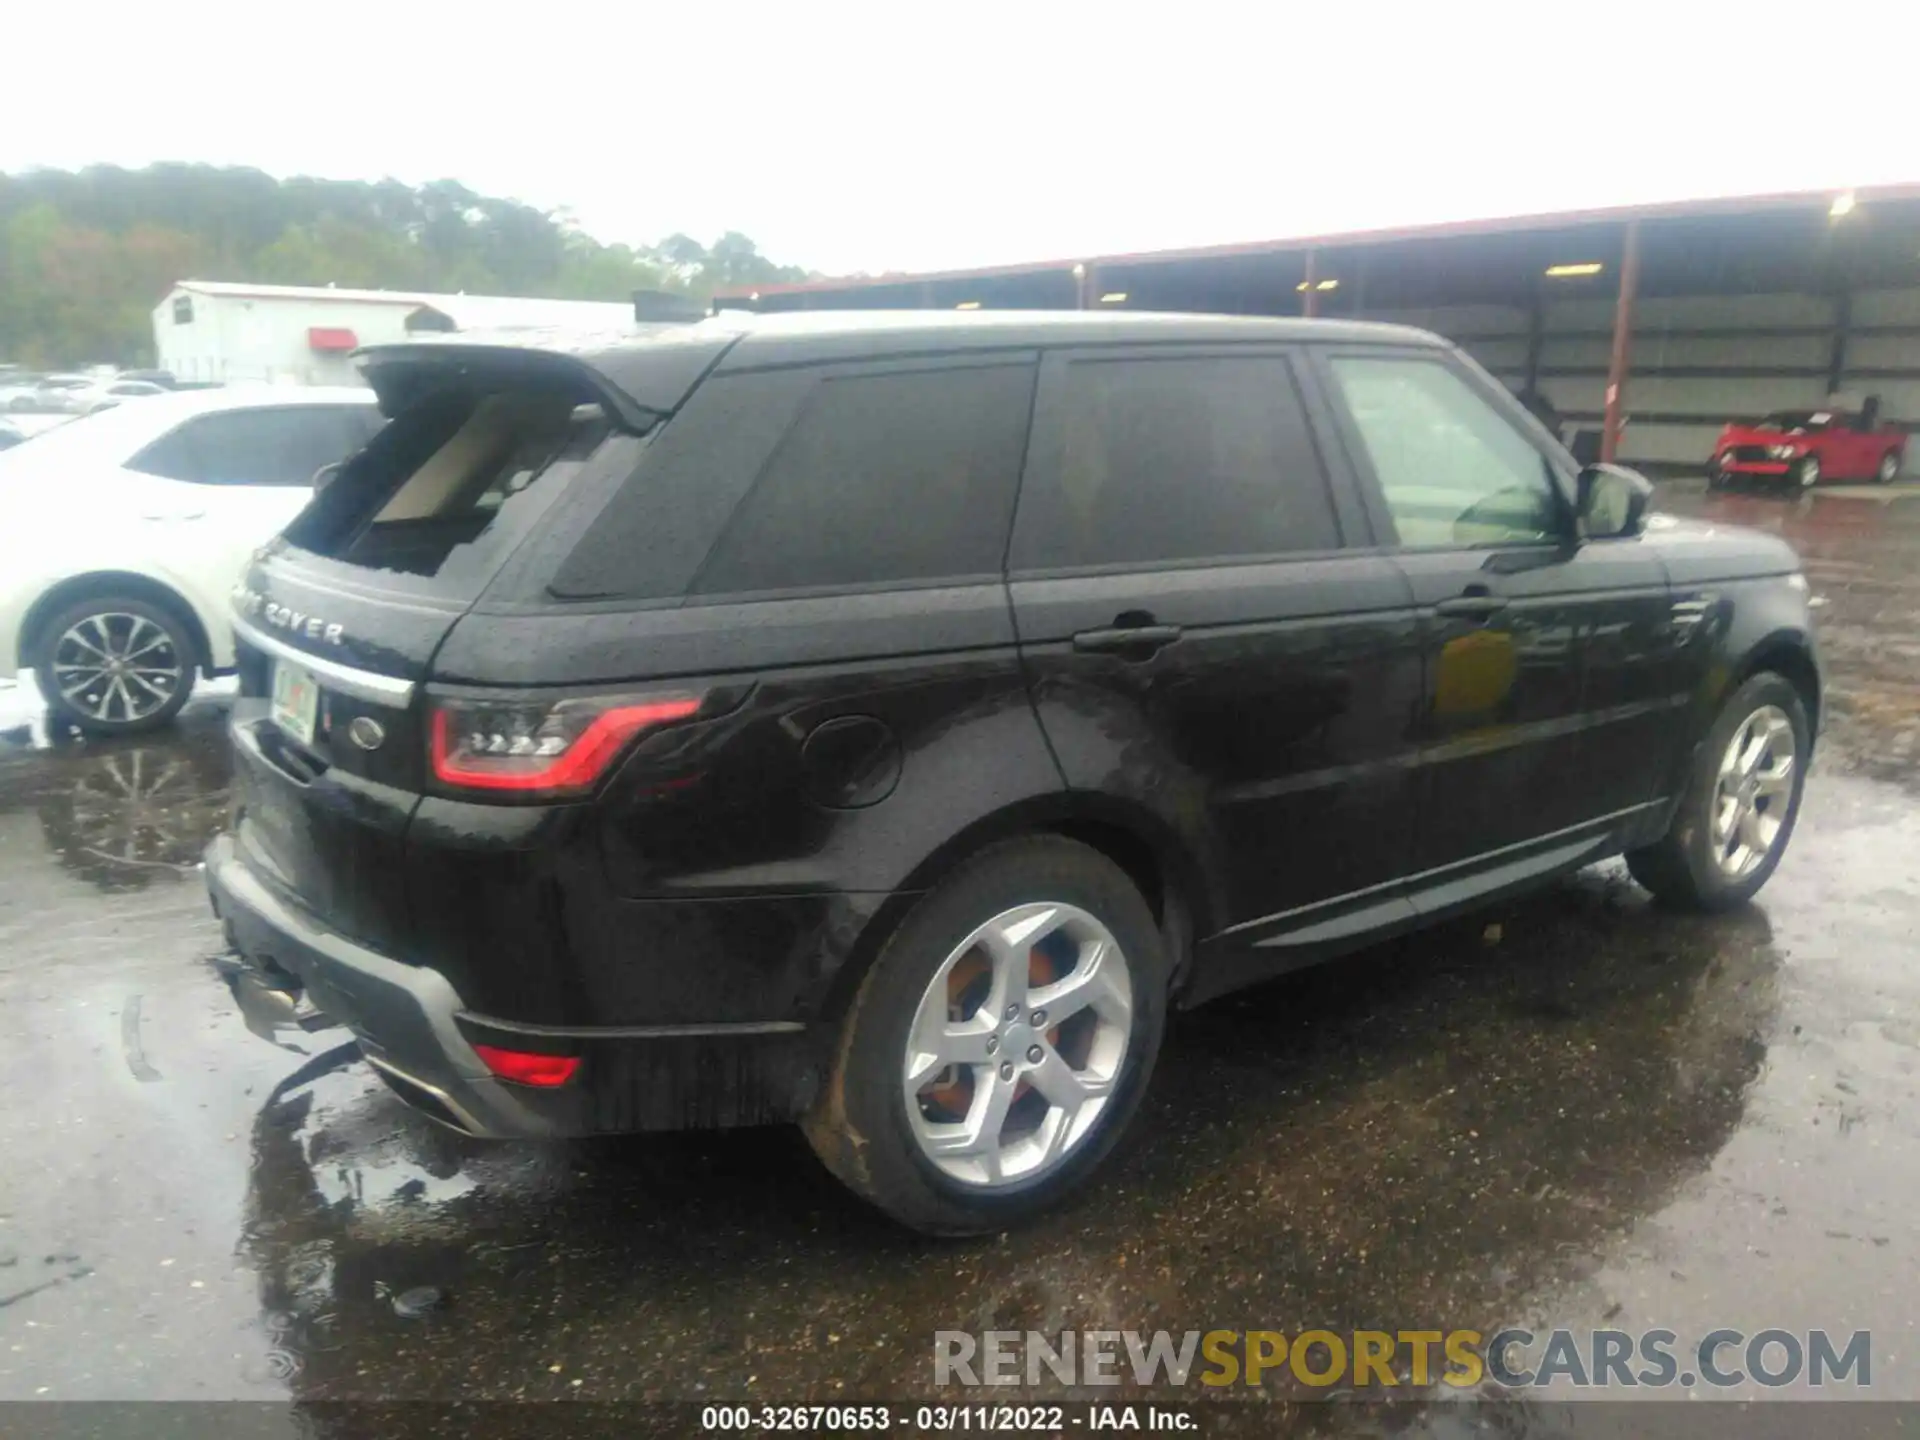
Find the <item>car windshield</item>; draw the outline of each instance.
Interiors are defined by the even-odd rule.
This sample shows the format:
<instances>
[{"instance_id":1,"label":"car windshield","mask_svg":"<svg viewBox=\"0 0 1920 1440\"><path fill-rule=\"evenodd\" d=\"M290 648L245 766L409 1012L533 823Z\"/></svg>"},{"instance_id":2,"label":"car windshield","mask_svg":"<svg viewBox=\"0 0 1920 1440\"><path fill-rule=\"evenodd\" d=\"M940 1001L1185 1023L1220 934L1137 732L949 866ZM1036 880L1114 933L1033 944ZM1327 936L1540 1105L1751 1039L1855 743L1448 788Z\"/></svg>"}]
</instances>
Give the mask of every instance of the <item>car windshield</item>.
<instances>
[{"instance_id":1,"label":"car windshield","mask_svg":"<svg viewBox=\"0 0 1920 1440\"><path fill-rule=\"evenodd\" d=\"M1822 431L1831 427L1837 418L1832 412L1783 411L1771 413L1763 418L1757 428L1781 430L1790 433L1802 433Z\"/></svg>"}]
</instances>

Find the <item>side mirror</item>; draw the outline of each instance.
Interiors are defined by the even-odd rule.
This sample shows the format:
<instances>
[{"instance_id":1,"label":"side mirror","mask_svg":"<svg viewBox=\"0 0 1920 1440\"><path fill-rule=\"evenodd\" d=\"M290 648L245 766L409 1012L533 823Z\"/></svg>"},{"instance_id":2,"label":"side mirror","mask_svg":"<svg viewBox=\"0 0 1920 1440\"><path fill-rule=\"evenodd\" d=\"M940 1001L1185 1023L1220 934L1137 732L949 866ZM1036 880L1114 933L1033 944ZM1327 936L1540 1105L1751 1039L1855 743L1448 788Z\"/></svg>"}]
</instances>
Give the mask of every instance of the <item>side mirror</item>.
<instances>
[{"instance_id":1,"label":"side mirror","mask_svg":"<svg viewBox=\"0 0 1920 1440\"><path fill-rule=\"evenodd\" d=\"M1585 466L1579 473L1577 485L1577 505L1580 534L1587 539L1622 538L1639 534L1654 492L1651 483L1636 471L1619 465L1600 463Z\"/></svg>"},{"instance_id":2,"label":"side mirror","mask_svg":"<svg viewBox=\"0 0 1920 1440\"><path fill-rule=\"evenodd\" d=\"M337 478L343 467L341 463L337 462L321 467L312 478L312 489L317 494L322 491Z\"/></svg>"}]
</instances>

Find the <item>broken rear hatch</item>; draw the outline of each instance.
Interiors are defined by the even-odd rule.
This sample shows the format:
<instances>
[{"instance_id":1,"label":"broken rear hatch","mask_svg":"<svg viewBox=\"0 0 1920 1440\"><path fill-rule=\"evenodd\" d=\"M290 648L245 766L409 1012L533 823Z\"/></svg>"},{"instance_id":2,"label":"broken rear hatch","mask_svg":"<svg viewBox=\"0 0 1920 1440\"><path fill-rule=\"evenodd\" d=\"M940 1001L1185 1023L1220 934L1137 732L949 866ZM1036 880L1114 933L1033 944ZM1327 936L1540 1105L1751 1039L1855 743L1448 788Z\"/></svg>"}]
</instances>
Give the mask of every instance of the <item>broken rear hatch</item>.
<instances>
[{"instance_id":1,"label":"broken rear hatch","mask_svg":"<svg viewBox=\"0 0 1920 1440\"><path fill-rule=\"evenodd\" d=\"M233 596L241 697L234 709L236 841L249 866L270 886L338 932L403 959L409 936L405 839L430 775L425 684L441 641L523 547L575 498L592 508L631 468L657 414L577 356L442 342L368 351L364 368L392 422L322 490L283 535L257 553Z\"/></svg>"}]
</instances>

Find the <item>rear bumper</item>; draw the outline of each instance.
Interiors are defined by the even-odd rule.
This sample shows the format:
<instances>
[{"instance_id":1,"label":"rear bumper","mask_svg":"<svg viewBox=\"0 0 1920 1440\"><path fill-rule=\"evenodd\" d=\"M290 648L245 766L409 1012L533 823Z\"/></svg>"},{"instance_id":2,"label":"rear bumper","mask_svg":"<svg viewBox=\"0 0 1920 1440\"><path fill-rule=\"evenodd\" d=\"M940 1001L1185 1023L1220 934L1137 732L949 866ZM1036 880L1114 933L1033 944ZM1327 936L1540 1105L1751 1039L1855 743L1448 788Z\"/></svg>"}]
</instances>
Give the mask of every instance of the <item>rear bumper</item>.
<instances>
[{"instance_id":1,"label":"rear bumper","mask_svg":"<svg viewBox=\"0 0 1920 1440\"><path fill-rule=\"evenodd\" d=\"M342 936L265 884L247 865L231 836L222 835L206 851L205 872L213 906L246 966L235 976L234 991L256 1029L278 1009L289 1019L296 988L324 1015L352 1030L369 1062L405 1101L442 1123L475 1137L536 1139L635 1131L710 1128L796 1119L804 1112L819 1084L824 1046L801 1024L593 1028L529 1026L473 1014L441 972L392 959ZM489 1072L474 1048L474 1042L581 1058L580 1070L566 1086L547 1088L502 1081Z\"/></svg>"},{"instance_id":2,"label":"rear bumper","mask_svg":"<svg viewBox=\"0 0 1920 1440\"><path fill-rule=\"evenodd\" d=\"M242 862L229 835L215 838L207 852L205 872L214 909L251 972L245 981L270 992L280 990L290 975L320 1011L353 1031L367 1059L414 1105L457 1129L481 1136L536 1137L556 1134L555 1118L534 1108L508 1084L492 1077L458 1027L461 999L438 972L402 964L345 939L274 895Z\"/></svg>"}]
</instances>

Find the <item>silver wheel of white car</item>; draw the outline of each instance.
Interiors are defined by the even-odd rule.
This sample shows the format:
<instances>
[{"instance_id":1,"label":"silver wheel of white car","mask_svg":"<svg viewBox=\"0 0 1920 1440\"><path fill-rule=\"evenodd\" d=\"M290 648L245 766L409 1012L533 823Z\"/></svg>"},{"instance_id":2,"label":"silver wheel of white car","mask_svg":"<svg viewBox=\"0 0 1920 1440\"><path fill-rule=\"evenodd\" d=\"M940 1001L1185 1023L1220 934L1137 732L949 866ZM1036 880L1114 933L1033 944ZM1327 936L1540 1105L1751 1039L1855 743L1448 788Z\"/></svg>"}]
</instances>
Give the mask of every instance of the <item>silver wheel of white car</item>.
<instances>
[{"instance_id":1,"label":"silver wheel of white car","mask_svg":"<svg viewBox=\"0 0 1920 1440\"><path fill-rule=\"evenodd\" d=\"M128 595L107 595L70 605L39 628L34 658L37 681L55 719L94 734L128 734L154 729L170 721L189 697L201 658L191 628L172 610Z\"/></svg>"}]
</instances>

